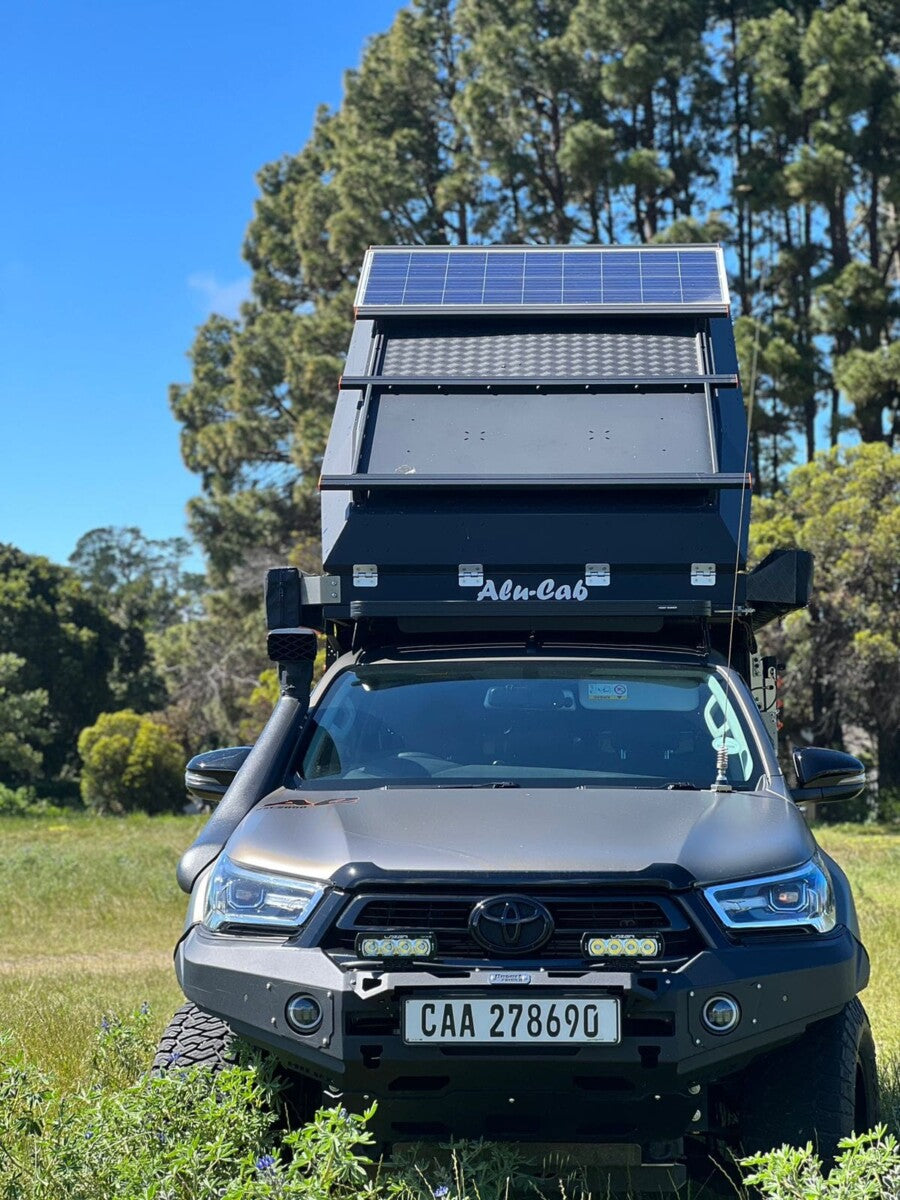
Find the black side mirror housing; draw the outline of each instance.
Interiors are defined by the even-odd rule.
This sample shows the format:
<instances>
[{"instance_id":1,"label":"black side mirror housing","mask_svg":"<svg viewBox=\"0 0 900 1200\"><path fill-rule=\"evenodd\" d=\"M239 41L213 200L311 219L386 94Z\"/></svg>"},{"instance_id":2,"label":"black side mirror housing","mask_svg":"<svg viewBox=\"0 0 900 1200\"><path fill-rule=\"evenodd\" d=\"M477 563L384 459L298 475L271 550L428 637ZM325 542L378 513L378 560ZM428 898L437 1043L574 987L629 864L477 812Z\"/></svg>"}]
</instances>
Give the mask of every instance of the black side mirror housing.
<instances>
[{"instance_id":1,"label":"black side mirror housing","mask_svg":"<svg viewBox=\"0 0 900 1200\"><path fill-rule=\"evenodd\" d=\"M202 804L215 804L220 800L249 754L253 747L241 746L206 751L194 756L188 763L185 770L185 786L189 796Z\"/></svg>"},{"instance_id":2,"label":"black side mirror housing","mask_svg":"<svg viewBox=\"0 0 900 1200\"><path fill-rule=\"evenodd\" d=\"M802 747L793 751L793 762L799 785L793 792L793 798L798 802L808 801L816 803L851 800L865 789L866 777L864 764L854 756L837 750L815 747Z\"/></svg>"}]
</instances>

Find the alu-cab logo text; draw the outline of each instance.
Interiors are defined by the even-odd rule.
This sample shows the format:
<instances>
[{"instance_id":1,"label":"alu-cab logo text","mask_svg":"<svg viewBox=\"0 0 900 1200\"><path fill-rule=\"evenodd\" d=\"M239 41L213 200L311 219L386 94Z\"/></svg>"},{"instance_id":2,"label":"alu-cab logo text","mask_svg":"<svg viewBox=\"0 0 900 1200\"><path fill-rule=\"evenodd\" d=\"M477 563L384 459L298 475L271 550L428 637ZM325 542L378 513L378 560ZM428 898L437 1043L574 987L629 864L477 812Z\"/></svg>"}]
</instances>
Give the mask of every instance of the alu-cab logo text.
<instances>
[{"instance_id":1,"label":"alu-cab logo text","mask_svg":"<svg viewBox=\"0 0 900 1200\"><path fill-rule=\"evenodd\" d=\"M507 578L498 586L493 579L486 579L476 597L476 601L527 601L536 599L542 601L576 601L581 602L589 598L589 592L583 579L578 579L574 584L558 583L552 578L547 578L533 588L523 585L514 584L512 579Z\"/></svg>"}]
</instances>

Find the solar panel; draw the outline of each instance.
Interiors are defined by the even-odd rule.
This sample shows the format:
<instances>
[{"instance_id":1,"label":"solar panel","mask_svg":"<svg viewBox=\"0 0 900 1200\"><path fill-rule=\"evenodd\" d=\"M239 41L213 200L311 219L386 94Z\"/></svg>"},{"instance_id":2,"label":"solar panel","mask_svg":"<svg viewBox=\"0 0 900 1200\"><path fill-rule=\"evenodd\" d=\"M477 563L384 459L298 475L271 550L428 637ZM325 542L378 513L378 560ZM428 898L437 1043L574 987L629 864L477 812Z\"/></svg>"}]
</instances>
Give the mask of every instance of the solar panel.
<instances>
[{"instance_id":1,"label":"solar panel","mask_svg":"<svg viewBox=\"0 0 900 1200\"><path fill-rule=\"evenodd\" d=\"M718 246L653 247L515 247L499 246L482 248L375 247L367 251L355 302L359 317L397 312L512 311L677 311L728 312L729 300L722 251Z\"/></svg>"}]
</instances>

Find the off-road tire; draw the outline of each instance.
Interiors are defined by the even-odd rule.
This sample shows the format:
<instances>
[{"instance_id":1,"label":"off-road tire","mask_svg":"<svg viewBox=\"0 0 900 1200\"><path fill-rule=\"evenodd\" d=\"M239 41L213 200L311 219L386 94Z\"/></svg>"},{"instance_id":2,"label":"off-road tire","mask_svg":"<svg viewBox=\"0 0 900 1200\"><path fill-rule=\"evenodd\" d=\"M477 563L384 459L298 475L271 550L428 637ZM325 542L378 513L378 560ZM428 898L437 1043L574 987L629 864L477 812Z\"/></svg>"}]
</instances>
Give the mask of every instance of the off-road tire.
<instances>
[{"instance_id":1,"label":"off-road tire","mask_svg":"<svg viewBox=\"0 0 900 1200\"><path fill-rule=\"evenodd\" d=\"M832 1164L842 1137L869 1129L878 1122L878 1092L875 1048L868 1019L859 998L854 998L837 1015L812 1025L798 1041L758 1059L740 1075L734 1093L741 1153L749 1155L784 1145L802 1146L810 1142L825 1164Z\"/></svg>"},{"instance_id":2,"label":"off-road tire","mask_svg":"<svg viewBox=\"0 0 900 1200\"><path fill-rule=\"evenodd\" d=\"M178 1009L161 1037L152 1068L155 1073L198 1066L217 1072L235 1063L232 1047L233 1035L231 1029L224 1021L201 1010L191 1003L186 1003Z\"/></svg>"},{"instance_id":3,"label":"off-road tire","mask_svg":"<svg viewBox=\"0 0 900 1200\"><path fill-rule=\"evenodd\" d=\"M234 1047L234 1033L226 1022L205 1012L191 1003L186 1003L178 1009L161 1037L152 1067L153 1075L164 1074L172 1070L196 1067L202 1067L214 1074L238 1062ZM294 1127L304 1124L311 1119L323 1102L321 1085L302 1077L282 1072L282 1080L288 1085L279 1103L279 1111L284 1104Z\"/></svg>"}]
</instances>

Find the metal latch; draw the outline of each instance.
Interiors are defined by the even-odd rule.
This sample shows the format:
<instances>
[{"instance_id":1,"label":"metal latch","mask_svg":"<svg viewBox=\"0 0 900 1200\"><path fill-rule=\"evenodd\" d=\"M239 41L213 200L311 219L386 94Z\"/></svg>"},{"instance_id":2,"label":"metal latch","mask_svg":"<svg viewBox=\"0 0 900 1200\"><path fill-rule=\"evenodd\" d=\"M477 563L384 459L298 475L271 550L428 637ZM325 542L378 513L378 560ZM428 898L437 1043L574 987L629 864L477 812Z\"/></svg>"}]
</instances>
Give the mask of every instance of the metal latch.
<instances>
[{"instance_id":1,"label":"metal latch","mask_svg":"<svg viewBox=\"0 0 900 1200\"><path fill-rule=\"evenodd\" d=\"M378 583L378 569L377 565L371 564L354 564L353 569L353 584L357 587L376 587Z\"/></svg>"},{"instance_id":2,"label":"metal latch","mask_svg":"<svg viewBox=\"0 0 900 1200\"><path fill-rule=\"evenodd\" d=\"M610 563L587 563L584 568L585 574L584 581L587 586L609 586L611 581L610 574Z\"/></svg>"},{"instance_id":3,"label":"metal latch","mask_svg":"<svg viewBox=\"0 0 900 1200\"><path fill-rule=\"evenodd\" d=\"M483 564L459 564L458 571L458 581L460 587L479 587L483 586L484 580L484 569Z\"/></svg>"},{"instance_id":4,"label":"metal latch","mask_svg":"<svg viewBox=\"0 0 900 1200\"><path fill-rule=\"evenodd\" d=\"M697 586L714 586L716 582L716 563L691 563L691 584Z\"/></svg>"}]
</instances>

